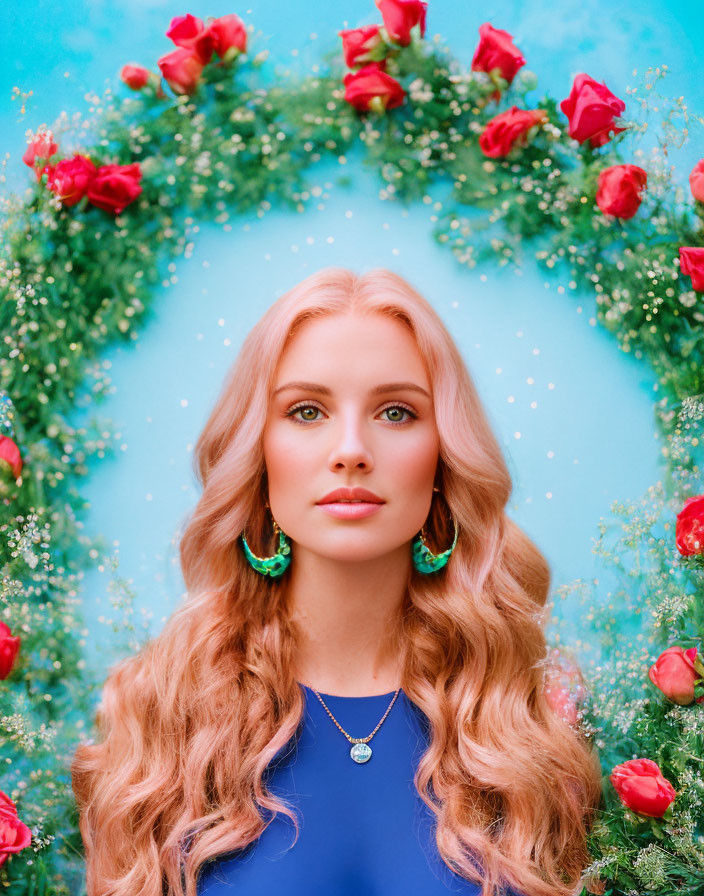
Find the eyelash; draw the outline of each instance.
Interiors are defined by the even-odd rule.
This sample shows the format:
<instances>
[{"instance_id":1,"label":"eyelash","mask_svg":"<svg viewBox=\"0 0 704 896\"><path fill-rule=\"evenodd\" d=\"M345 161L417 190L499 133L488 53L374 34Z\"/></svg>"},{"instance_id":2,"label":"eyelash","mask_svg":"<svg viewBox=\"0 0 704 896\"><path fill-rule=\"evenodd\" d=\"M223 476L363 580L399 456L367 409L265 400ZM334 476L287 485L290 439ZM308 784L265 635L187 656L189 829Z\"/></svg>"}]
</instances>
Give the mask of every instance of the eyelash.
<instances>
[{"instance_id":1,"label":"eyelash","mask_svg":"<svg viewBox=\"0 0 704 896\"><path fill-rule=\"evenodd\" d=\"M288 410L284 416L289 417L296 423L302 425L318 422L317 420L306 420L296 419L293 415L299 410L310 407L321 410L317 405L301 402ZM418 415L406 405L401 403L395 403L386 406L381 412L393 408L400 408L404 410L410 415L412 419L417 419ZM408 424L407 420L401 421L388 421L391 425L398 426L402 426Z\"/></svg>"}]
</instances>

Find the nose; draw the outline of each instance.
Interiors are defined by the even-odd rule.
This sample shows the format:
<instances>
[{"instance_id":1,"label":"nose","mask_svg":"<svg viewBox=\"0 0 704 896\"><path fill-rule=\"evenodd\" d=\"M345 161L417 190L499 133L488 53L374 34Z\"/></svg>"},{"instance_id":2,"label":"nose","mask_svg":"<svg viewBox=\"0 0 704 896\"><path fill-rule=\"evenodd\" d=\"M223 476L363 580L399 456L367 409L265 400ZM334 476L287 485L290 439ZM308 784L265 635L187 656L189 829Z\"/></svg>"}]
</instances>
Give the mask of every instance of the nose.
<instances>
[{"instance_id":1,"label":"nose","mask_svg":"<svg viewBox=\"0 0 704 896\"><path fill-rule=\"evenodd\" d=\"M330 468L334 469L340 466L354 468L361 465L365 468L371 468L373 464L373 458L368 437L362 423L354 413L350 413L340 418L337 424L330 428L333 433L333 446L330 452L329 463Z\"/></svg>"}]
</instances>

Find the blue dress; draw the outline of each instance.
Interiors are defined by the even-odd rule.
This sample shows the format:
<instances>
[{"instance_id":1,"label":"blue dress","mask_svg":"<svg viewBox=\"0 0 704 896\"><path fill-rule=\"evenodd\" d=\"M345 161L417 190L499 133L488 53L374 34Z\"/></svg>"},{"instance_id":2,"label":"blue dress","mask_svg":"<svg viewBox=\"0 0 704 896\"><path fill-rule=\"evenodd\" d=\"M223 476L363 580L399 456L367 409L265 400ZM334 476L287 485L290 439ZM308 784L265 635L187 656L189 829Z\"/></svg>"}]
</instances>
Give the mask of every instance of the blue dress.
<instances>
[{"instance_id":1,"label":"blue dress","mask_svg":"<svg viewBox=\"0 0 704 896\"><path fill-rule=\"evenodd\" d=\"M428 742L426 716L400 691L384 722L369 743L373 755L362 765L350 758L351 744L336 726L311 688L301 684L306 696L305 718L298 737L270 763L266 779L269 789L295 807L300 829L298 841L289 849L296 832L289 818L279 813L256 841L245 848L218 856L207 863L198 875L197 896L409 896L438 896L449 893L478 896L481 888L451 871L439 857L432 832L435 817L416 793L413 778L416 764ZM320 694L341 726L353 737L366 737L374 730L392 700L394 692L358 698Z\"/></svg>"}]
</instances>

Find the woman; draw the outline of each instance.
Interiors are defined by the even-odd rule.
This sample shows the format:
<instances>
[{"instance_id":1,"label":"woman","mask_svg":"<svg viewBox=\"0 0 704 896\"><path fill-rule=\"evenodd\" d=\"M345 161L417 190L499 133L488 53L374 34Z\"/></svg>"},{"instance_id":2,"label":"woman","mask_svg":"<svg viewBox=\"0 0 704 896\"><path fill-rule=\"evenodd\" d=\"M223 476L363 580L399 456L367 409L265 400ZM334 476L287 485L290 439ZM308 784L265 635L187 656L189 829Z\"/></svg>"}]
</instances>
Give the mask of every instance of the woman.
<instances>
[{"instance_id":1,"label":"woman","mask_svg":"<svg viewBox=\"0 0 704 896\"><path fill-rule=\"evenodd\" d=\"M555 714L546 697L545 609L550 573L542 553L505 514L512 480L458 349L430 304L399 276L383 268L359 276L343 268L326 268L308 277L276 301L248 335L196 445L195 464L204 490L179 544L188 598L145 649L110 670L97 716L101 742L79 746L71 769L86 852L88 896L268 894L441 894L563 896L580 891L581 872L589 860L584 841L600 792L600 764L582 733Z\"/></svg>"}]
</instances>

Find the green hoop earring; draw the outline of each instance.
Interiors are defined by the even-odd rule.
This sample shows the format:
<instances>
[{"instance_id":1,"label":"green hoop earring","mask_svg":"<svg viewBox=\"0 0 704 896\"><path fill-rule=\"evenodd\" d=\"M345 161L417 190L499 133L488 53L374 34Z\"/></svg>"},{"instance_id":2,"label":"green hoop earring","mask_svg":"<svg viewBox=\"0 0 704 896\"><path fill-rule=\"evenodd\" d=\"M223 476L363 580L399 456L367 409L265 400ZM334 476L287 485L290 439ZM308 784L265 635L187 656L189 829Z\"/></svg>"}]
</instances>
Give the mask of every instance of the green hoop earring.
<instances>
[{"instance_id":1,"label":"green hoop earring","mask_svg":"<svg viewBox=\"0 0 704 896\"><path fill-rule=\"evenodd\" d=\"M279 534L279 548L276 553L268 557L258 557L252 552L247 543L244 530L240 537L245 555L253 569L263 575L273 578L281 577L291 562L291 542L273 519L274 532ZM266 507L270 507L267 502Z\"/></svg>"},{"instance_id":2,"label":"green hoop earring","mask_svg":"<svg viewBox=\"0 0 704 896\"><path fill-rule=\"evenodd\" d=\"M455 532L453 542L450 548L439 554L434 554L425 541L424 525L419 534L414 540L412 544L412 555L415 568L421 573L426 574L435 572L443 568L447 563L456 545L458 537L458 529L457 522L453 519ZM434 491L440 490L434 487Z\"/></svg>"}]
</instances>

